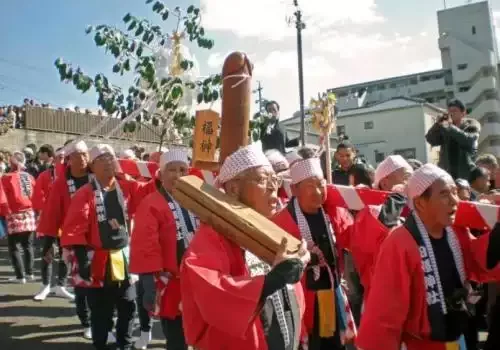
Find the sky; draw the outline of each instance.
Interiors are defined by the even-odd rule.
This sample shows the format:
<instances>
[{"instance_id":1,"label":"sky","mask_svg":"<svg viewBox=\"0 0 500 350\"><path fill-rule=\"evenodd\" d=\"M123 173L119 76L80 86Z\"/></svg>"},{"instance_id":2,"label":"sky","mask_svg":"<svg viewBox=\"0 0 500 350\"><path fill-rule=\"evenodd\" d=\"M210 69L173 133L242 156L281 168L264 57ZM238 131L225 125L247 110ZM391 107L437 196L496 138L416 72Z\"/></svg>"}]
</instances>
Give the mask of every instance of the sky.
<instances>
[{"instance_id":1,"label":"sky","mask_svg":"<svg viewBox=\"0 0 500 350\"><path fill-rule=\"evenodd\" d=\"M299 0L306 28L303 32L304 85L306 101L329 88L366 81L440 68L441 64L437 41L437 11L443 8L443 0ZM92 37L85 34L86 25L107 24L123 28L122 18L128 11L136 16L155 20L166 31L171 31L175 22L162 22L142 0L92 0L78 1L56 0L2 0L0 4L3 32L0 38L0 105L21 103L25 97L60 107L74 107L96 109L96 95L91 92L82 94L69 84L61 83L54 65L55 58L61 57L79 66L88 74L105 73L119 86L129 86L133 78L116 76L111 72L114 60L100 48L95 47ZM204 50L187 43L199 63L201 76L220 72L224 58L232 51L239 50L247 53L254 65L253 82L255 89L259 80L263 86L263 98L279 101L282 117L287 118L299 109L299 96L297 66L296 29L290 22L294 12L293 0L164 0L166 6L186 8L191 4L201 7L203 22L207 35L216 41L213 50ZM500 38L500 0L490 0L497 28L497 38ZM465 4L467 0L446 0L447 8Z\"/></svg>"}]
</instances>

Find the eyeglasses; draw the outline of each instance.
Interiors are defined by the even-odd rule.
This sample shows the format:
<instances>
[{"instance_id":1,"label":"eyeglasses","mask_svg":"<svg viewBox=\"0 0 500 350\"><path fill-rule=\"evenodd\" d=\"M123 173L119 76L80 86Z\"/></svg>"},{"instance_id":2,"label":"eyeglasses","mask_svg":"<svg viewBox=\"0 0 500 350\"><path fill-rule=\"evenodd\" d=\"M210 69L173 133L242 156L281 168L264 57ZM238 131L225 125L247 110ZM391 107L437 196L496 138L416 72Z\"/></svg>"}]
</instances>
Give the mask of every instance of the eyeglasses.
<instances>
[{"instance_id":1,"label":"eyeglasses","mask_svg":"<svg viewBox=\"0 0 500 350\"><path fill-rule=\"evenodd\" d=\"M282 185L283 181L282 177L278 176L274 174L269 174L268 176L254 177L249 177L244 179L247 180L256 184L260 187L268 189L276 190L280 188Z\"/></svg>"}]
</instances>

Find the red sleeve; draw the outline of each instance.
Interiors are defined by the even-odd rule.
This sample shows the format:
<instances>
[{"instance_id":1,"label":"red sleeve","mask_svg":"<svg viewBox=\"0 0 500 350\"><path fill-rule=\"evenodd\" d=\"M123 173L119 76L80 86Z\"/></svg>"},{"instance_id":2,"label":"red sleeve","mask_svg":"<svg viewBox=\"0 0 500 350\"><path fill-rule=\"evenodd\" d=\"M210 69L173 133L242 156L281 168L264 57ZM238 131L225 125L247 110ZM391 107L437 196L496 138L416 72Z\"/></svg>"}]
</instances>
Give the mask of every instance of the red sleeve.
<instances>
[{"instance_id":1,"label":"red sleeve","mask_svg":"<svg viewBox=\"0 0 500 350\"><path fill-rule=\"evenodd\" d=\"M217 234L202 232L202 230L212 230L203 226L196 234L186 255L181 269L181 279L187 279L189 287L189 295L193 298L202 318L208 325L237 338L244 337L258 312L260 298L264 281L264 276L251 277L247 276L232 276L231 271L236 260L229 257L235 253L228 249L228 243L223 241Z\"/></svg>"},{"instance_id":2,"label":"red sleeve","mask_svg":"<svg viewBox=\"0 0 500 350\"><path fill-rule=\"evenodd\" d=\"M1 217L5 217L9 212L9 209L7 200L3 187L2 181L0 181L0 215Z\"/></svg>"},{"instance_id":3,"label":"red sleeve","mask_svg":"<svg viewBox=\"0 0 500 350\"><path fill-rule=\"evenodd\" d=\"M348 249L350 244L350 238L354 223L354 220L351 214L347 209L340 207L335 207L334 209L330 209L329 215L333 226L336 240L339 248L344 249Z\"/></svg>"},{"instance_id":4,"label":"red sleeve","mask_svg":"<svg viewBox=\"0 0 500 350\"><path fill-rule=\"evenodd\" d=\"M140 204L134 219L134 229L131 236L130 251L130 269L131 273L140 274L158 272L162 271L163 267L162 256L162 248L160 240L160 222L158 213L153 205L149 201L150 195L147 200L145 200Z\"/></svg>"},{"instance_id":5,"label":"red sleeve","mask_svg":"<svg viewBox=\"0 0 500 350\"><path fill-rule=\"evenodd\" d=\"M8 196L7 192L9 187L8 186L7 182L11 179L9 175L5 175L0 178L0 182L2 183L2 196L5 197L5 202L2 206L2 210L4 213L4 215L8 215L12 212L11 208L9 204Z\"/></svg>"},{"instance_id":6,"label":"red sleeve","mask_svg":"<svg viewBox=\"0 0 500 350\"><path fill-rule=\"evenodd\" d=\"M370 287L372 275L375 263L382 244L387 237L390 230L379 221L371 212L370 207L366 207L356 214L355 222L349 242L349 249L354 259L356 267L360 275L362 283L366 290Z\"/></svg>"},{"instance_id":7,"label":"red sleeve","mask_svg":"<svg viewBox=\"0 0 500 350\"><path fill-rule=\"evenodd\" d=\"M64 221L63 228L63 233L61 236L61 245L64 247L78 245L88 245L90 230L90 226L91 224L89 220L90 208L90 200L89 195L92 194L91 187L87 184L78 190L73 197Z\"/></svg>"},{"instance_id":8,"label":"red sleeve","mask_svg":"<svg viewBox=\"0 0 500 350\"><path fill-rule=\"evenodd\" d=\"M50 170L46 170L42 172L35 183L32 197L32 201L33 209L37 211L41 211L44 207L49 193L49 189L51 180L51 175Z\"/></svg>"},{"instance_id":9,"label":"red sleeve","mask_svg":"<svg viewBox=\"0 0 500 350\"><path fill-rule=\"evenodd\" d=\"M372 285L361 321L361 325L356 342L358 348L364 350L374 350L387 349L395 350L400 349L403 328L408 315L411 301L410 295L411 291L411 277L413 273L413 265L401 246L401 242L393 234L383 243L376 265Z\"/></svg>"},{"instance_id":10,"label":"red sleeve","mask_svg":"<svg viewBox=\"0 0 500 350\"><path fill-rule=\"evenodd\" d=\"M57 237L60 229L63 223L64 209L64 197L68 191L64 188L65 182L59 179L54 182L45 205L41 213L37 229L37 232L42 235Z\"/></svg>"},{"instance_id":11,"label":"red sleeve","mask_svg":"<svg viewBox=\"0 0 500 350\"><path fill-rule=\"evenodd\" d=\"M473 236L467 228L461 227L454 227L454 229L460 242L462 248L464 259L464 263L468 274L468 278L477 282L483 283L500 281L500 265L490 270L486 268L488 246L490 242L490 232L483 234L477 238Z\"/></svg>"}]
</instances>

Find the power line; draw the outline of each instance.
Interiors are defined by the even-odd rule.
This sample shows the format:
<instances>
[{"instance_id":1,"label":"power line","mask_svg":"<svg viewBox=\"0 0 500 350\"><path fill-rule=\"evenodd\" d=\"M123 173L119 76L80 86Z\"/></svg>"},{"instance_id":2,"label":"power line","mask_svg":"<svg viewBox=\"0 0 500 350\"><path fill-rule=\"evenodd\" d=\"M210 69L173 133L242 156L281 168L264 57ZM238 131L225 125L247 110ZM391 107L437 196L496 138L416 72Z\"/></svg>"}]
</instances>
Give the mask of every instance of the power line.
<instances>
[{"instance_id":1,"label":"power line","mask_svg":"<svg viewBox=\"0 0 500 350\"><path fill-rule=\"evenodd\" d=\"M258 100L256 101L259 105L259 112L262 113L263 111L263 103L262 92L263 88L261 85L261 81L258 81L258 88L253 91L253 93L258 93Z\"/></svg>"}]
</instances>

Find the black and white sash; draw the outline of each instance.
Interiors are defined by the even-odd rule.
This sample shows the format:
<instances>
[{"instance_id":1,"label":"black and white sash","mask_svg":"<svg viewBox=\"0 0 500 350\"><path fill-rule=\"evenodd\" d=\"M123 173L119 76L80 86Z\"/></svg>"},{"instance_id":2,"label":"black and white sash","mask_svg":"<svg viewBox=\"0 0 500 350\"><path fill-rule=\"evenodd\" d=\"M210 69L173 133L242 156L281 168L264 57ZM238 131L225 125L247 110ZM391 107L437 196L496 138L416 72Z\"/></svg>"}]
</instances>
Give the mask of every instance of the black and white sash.
<instances>
[{"instance_id":1,"label":"black and white sash","mask_svg":"<svg viewBox=\"0 0 500 350\"><path fill-rule=\"evenodd\" d=\"M168 203L170 209L173 215L176 227L177 247L177 260L179 265L181 264L182 258L192 239L195 232L199 226L199 219L191 212L181 207L162 186L158 186L159 191Z\"/></svg>"},{"instance_id":2,"label":"black and white sash","mask_svg":"<svg viewBox=\"0 0 500 350\"><path fill-rule=\"evenodd\" d=\"M424 272L424 279L426 290L426 298L428 310L428 316L431 329L431 339L438 341L446 339L445 315L449 312L446 302L440 277L437 262L429 235L423 223L416 212L414 210L406 221L404 225L413 237L418 245L420 254L422 261L422 268ZM462 251L457 237L454 231L451 227L446 227L446 236L448 243L453 255L455 265L461 282L463 286L467 286L466 275Z\"/></svg>"},{"instance_id":3,"label":"black and white sash","mask_svg":"<svg viewBox=\"0 0 500 350\"><path fill-rule=\"evenodd\" d=\"M95 207L101 240L104 249L121 249L128 246L129 226L129 222L127 206L123 193L118 181L115 181L115 188L117 195L119 204L122 210L125 224L120 227L118 235L112 234L112 229L108 221L102 188L97 180L95 176L91 176L90 181L93 189L95 200ZM125 255L128 261L128 249L125 249ZM114 240L115 237L120 237L122 240Z\"/></svg>"},{"instance_id":4,"label":"black and white sash","mask_svg":"<svg viewBox=\"0 0 500 350\"><path fill-rule=\"evenodd\" d=\"M19 173L21 192L21 193L24 197L28 197L31 198L32 192L33 190L30 176L27 172L21 171Z\"/></svg>"}]
</instances>

